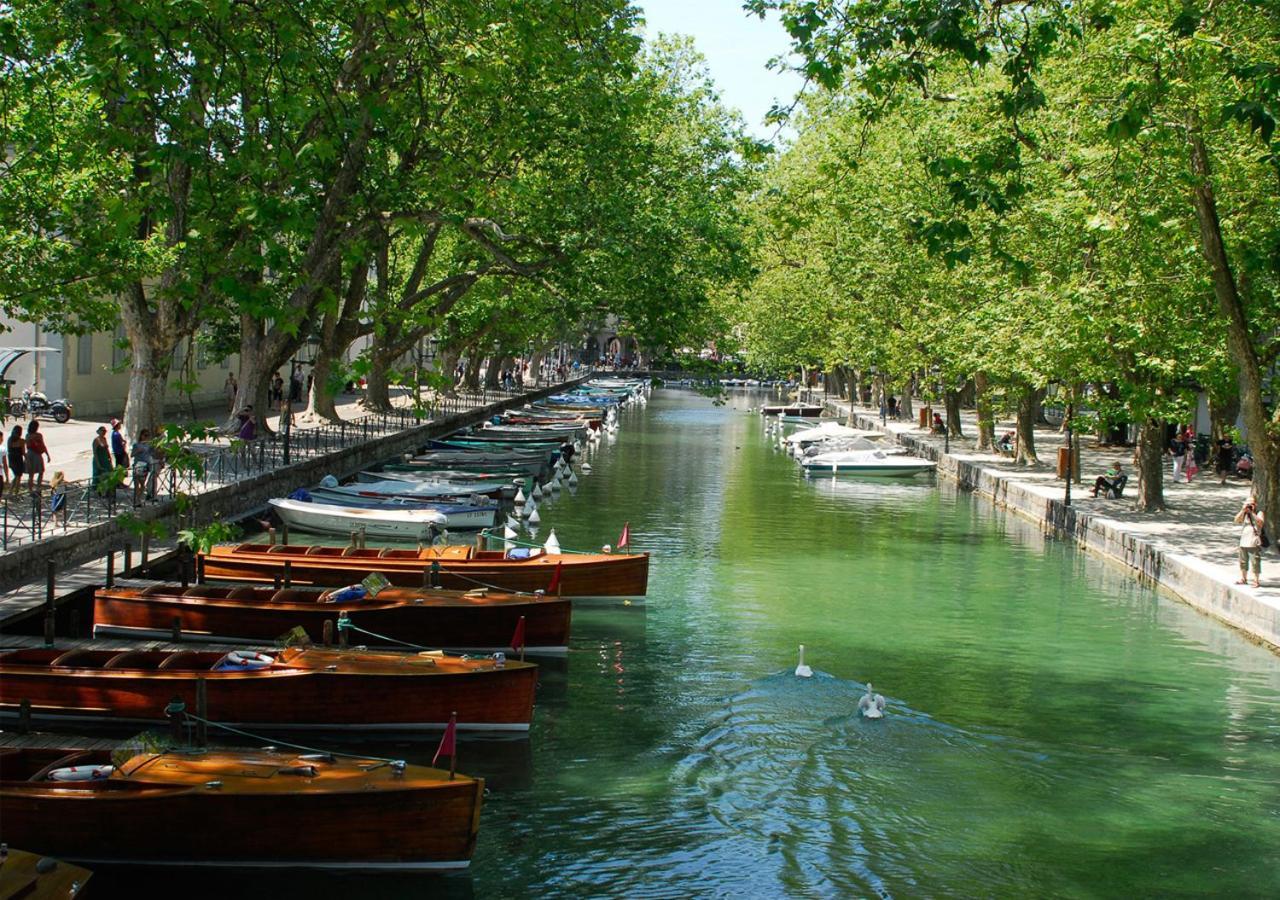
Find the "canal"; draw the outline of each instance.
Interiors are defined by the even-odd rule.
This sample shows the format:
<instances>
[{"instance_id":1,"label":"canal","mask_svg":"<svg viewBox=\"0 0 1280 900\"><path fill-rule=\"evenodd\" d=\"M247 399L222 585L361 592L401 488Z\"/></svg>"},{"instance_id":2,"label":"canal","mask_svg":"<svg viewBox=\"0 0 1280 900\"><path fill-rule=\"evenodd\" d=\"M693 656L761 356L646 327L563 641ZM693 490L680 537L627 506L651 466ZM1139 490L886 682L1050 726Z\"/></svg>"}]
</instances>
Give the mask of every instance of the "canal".
<instances>
[{"instance_id":1,"label":"canal","mask_svg":"<svg viewBox=\"0 0 1280 900\"><path fill-rule=\"evenodd\" d=\"M710 896L993 896L1280 895L1280 658L1096 559L1042 538L1038 530L942 483L808 480L770 443L746 393L719 407L691 391L661 390L646 406L622 413L622 430L589 458L593 469L575 493L542 505L541 515L567 549L613 543L627 520L637 547L654 553L647 605L578 608L571 655L546 667L530 740L461 743L459 768L491 778L478 849L470 875L431 881L428 889L443 895ZM420 880L289 880L355 896L407 896L425 889ZM889 700L884 721L862 722L853 712L867 679ZM791 674L801 642L816 675L806 681ZM431 748L399 752L429 760Z\"/></svg>"}]
</instances>

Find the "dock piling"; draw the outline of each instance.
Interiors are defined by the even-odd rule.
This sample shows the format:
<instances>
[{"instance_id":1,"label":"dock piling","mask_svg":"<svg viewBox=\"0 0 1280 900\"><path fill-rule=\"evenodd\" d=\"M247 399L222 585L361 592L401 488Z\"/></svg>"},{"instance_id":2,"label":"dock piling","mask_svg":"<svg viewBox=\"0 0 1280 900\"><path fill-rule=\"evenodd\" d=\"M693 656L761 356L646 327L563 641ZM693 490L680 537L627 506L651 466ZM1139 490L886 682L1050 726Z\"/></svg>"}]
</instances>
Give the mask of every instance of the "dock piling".
<instances>
[{"instance_id":1,"label":"dock piling","mask_svg":"<svg viewBox=\"0 0 1280 900\"><path fill-rule=\"evenodd\" d=\"M125 541L123 552L123 561L122 574L126 577L130 576L132 569L132 542Z\"/></svg>"},{"instance_id":2,"label":"dock piling","mask_svg":"<svg viewBox=\"0 0 1280 900\"><path fill-rule=\"evenodd\" d=\"M106 564L106 570L105 587L110 588L114 587L115 567L115 551L109 551L107 555Z\"/></svg>"},{"instance_id":3,"label":"dock piling","mask_svg":"<svg viewBox=\"0 0 1280 900\"><path fill-rule=\"evenodd\" d=\"M275 527L268 527L268 540L269 546L275 546L277 542L276 537L276 531Z\"/></svg>"},{"instance_id":4,"label":"dock piling","mask_svg":"<svg viewBox=\"0 0 1280 900\"><path fill-rule=\"evenodd\" d=\"M207 746L207 722L208 718L207 699L207 683L205 677L197 678L196 687L196 713L197 717L196 730L196 741L198 746L203 747Z\"/></svg>"},{"instance_id":5,"label":"dock piling","mask_svg":"<svg viewBox=\"0 0 1280 900\"><path fill-rule=\"evenodd\" d=\"M286 546L290 543L289 525L286 523L282 523L281 528L281 543Z\"/></svg>"},{"instance_id":6,"label":"dock piling","mask_svg":"<svg viewBox=\"0 0 1280 900\"><path fill-rule=\"evenodd\" d=\"M28 734L32 728L32 720L31 703L29 699L24 698L19 701L18 719L16 729L19 734Z\"/></svg>"},{"instance_id":7,"label":"dock piling","mask_svg":"<svg viewBox=\"0 0 1280 900\"><path fill-rule=\"evenodd\" d=\"M173 616L171 624L171 640L175 643L181 642L182 638L182 627L181 618L177 616Z\"/></svg>"},{"instance_id":8,"label":"dock piling","mask_svg":"<svg viewBox=\"0 0 1280 900\"><path fill-rule=\"evenodd\" d=\"M333 646L333 642L334 620L325 620L323 624L322 639L322 643L324 647L328 648Z\"/></svg>"},{"instance_id":9,"label":"dock piling","mask_svg":"<svg viewBox=\"0 0 1280 900\"><path fill-rule=\"evenodd\" d=\"M291 560L285 560L283 567L283 584L285 588L290 588L292 585L292 564Z\"/></svg>"}]
</instances>

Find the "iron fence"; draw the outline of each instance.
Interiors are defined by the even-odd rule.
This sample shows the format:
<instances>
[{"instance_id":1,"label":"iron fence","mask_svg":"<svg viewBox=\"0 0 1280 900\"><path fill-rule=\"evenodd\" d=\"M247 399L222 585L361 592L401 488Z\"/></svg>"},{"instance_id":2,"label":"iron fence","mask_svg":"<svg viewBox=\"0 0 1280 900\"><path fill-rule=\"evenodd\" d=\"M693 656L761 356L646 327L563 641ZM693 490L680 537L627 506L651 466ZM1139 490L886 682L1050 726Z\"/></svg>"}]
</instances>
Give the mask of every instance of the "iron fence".
<instances>
[{"instance_id":1,"label":"iron fence","mask_svg":"<svg viewBox=\"0 0 1280 900\"><path fill-rule=\"evenodd\" d=\"M202 459L199 468L190 470L162 466L144 479L130 478L119 487L99 489L87 480L62 482L55 491L47 481L33 492L18 484L0 494L0 552L107 521L147 506L169 502L180 496L189 497L300 462L326 456L379 438L526 395L525 389L513 386L459 392L453 395L424 398L418 405L367 414L354 419L302 427L292 423L252 441L188 445ZM534 390L565 383L591 373L583 369L558 382L544 383Z\"/></svg>"}]
</instances>

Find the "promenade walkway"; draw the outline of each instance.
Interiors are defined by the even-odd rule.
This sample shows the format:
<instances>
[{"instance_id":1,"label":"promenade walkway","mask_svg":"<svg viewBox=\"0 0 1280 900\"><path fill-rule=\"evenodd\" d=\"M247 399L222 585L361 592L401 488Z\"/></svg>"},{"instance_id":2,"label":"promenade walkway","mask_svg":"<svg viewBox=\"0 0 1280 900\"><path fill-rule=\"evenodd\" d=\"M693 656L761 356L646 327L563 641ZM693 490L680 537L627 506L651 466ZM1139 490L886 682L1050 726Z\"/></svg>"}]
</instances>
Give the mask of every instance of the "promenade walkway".
<instances>
[{"instance_id":1,"label":"promenade walkway","mask_svg":"<svg viewBox=\"0 0 1280 900\"><path fill-rule=\"evenodd\" d=\"M1250 481L1231 478L1222 486L1209 467L1187 483L1173 483L1171 462L1166 463L1164 489L1167 510L1153 514L1135 511L1131 495L1137 489L1132 447L1099 446L1092 435L1080 435L1080 482L1072 485L1071 508L1064 507L1065 482L1056 476L1056 458L1065 436L1056 428L1042 427L1035 434L1039 466L1020 466L1008 457L975 450L976 416L971 410L961 414L964 438L950 440L950 453L943 455L944 437L918 427L915 422L889 420L884 427L901 443L917 447L939 461L939 471L1003 505L1130 568L1194 606L1280 650L1280 556L1264 550L1261 588L1235 585L1238 576L1237 549L1241 527L1231 521L1252 489ZM1130 477L1125 499L1090 498L1093 480L1115 460L1123 460ZM863 427L882 428L878 408L854 406L853 413ZM848 416L850 402L828 399L827 404L842 416ZM997 422L997 436L1014 427L1012 419Z\"/></svg>"}]
</instances>

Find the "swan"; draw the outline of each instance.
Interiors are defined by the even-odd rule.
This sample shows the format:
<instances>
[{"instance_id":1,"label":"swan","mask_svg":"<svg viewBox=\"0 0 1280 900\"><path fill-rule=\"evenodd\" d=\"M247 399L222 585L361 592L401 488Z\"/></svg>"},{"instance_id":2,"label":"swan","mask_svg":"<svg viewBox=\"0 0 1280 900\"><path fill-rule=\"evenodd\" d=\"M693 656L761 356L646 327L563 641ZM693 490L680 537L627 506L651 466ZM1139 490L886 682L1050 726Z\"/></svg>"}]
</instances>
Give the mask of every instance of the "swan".
<instances>
[{"instance_id":1,"label":"swan","mask_svg":"<svg viewBox=\"0 0 1280 900\"><path fill-rule=\"evenodd\" d=\"M865 718L872 719L882 718L886 702L882 695L874 693L872 684L868 682L866 686L866 692L857 705L859 714Z\"/></svg>"},{"instance_id":2,"label":"swan","mask_svg":"<svg viewBox=\"0 0 1280 900\"><path fill-rule=\"evenodd\" d=\"M799 657L798 664L795 670L795 677L807 678L812 677L813 673L811 667L806 664L804 660L804 645L799 645Z\"/></svg>"}]
</instances>

